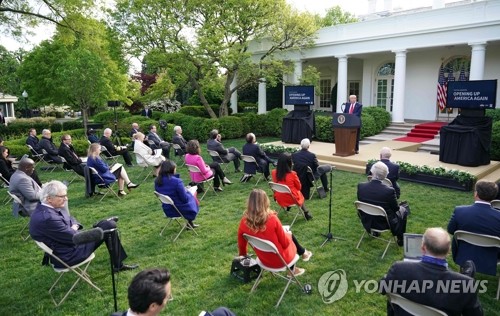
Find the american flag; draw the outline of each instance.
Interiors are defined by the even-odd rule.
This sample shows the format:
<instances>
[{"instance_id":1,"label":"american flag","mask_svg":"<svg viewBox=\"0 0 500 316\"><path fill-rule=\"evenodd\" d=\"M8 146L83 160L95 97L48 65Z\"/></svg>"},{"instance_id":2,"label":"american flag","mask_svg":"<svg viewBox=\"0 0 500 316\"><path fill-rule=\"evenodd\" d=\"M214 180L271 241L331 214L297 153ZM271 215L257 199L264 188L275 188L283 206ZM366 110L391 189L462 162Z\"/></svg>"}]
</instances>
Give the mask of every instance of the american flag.
<instances>
[{"instance_id":1,"label":"american flag","mask_svg":"<svg viewBox=\"0 0 500 316\"><path fill-rule=\"evenodd\" d=\"M451 70L448 74L447 80L446 80L447 82L454 81L455 81L455 79L454 75L452 71Z\"/></svg>"},{"instance_id":2,"label":"american flag","mask_svg":"<svg viewBox=\"0 0 500 316\"><path fill-rule=\"evenodd\" d=\"M446 81L444 75L444 70L442 66L441 67L439 73L438 83L437 88L437 100L438 106L441 111L445 109L446 107L446 102L447 92Z\"/></svg>"},{"instance_id":3,"label":"american flag","mask_svg":"<svg viewBox=\"0 0 500 316\"><path fill-rule=\"evenodd\" d=\"M465 72L463 67L462 66L458 80L459 81L468 81L468 79L465 75Z\"/></svg>"}]
</instances>

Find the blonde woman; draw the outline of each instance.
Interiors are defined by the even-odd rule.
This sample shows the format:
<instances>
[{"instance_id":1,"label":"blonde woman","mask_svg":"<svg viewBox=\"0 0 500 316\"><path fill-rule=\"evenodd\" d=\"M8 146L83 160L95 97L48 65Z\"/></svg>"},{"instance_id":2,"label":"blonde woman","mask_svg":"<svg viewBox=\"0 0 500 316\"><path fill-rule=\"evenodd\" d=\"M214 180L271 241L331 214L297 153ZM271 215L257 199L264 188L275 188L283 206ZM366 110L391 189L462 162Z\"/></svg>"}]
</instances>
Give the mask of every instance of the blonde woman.
<instances>
[{"instance_id":1,"label":"blonde woman","mask_svg":"<svg viewBox=\"0 0 500 316\"><path fill-rule=\"evenodd\" d=\"M265 191L258 189L254 189L250 194L247 203L247 208L240 222L238 233L238 240L239 256L247 256L247 241L242 234L246 234L270 241L275 244L284 260L288 263L292 261L296 254L300 255L303 261L309 261L313 253L301 246L297 240L290 231L285 231L276 213L270 209L270 202ZM274 268L279 268L283 266L278 256L272 253L264 252L254 249L257 255L264 265ZM306 270L295 266L291 269L296 276L303 274Z\"/></svg>"},{"instance_id":2,"label":"blonde woman","mask_svg":"<svg viewBox=\"0 0 500 316\"><path fill-rule=\"evenodd\" d=\"M92 143L89 147L87 161L87 166L96 169L98 173L102 178L104 182L96 175L92 175L93 179L96 184L105 184L107 185L113 183L118 180L119 191L118 192L119 195L124 196L128 194L124 192L124 185L126 182L128 191L139 186L139 185L131 182L125 169L122 165L112 172L111 173L110 168L100 157L101 149L101 145L98 143Z\"/></svg>"},{"instance_id":3,"label":"blonde woman","mask_svg":"<svg viewBox=\"0 0 500 316\"><path fill-rule=\"evenodd\" d=\"M165 157L161 155L156 155L151 148L144 143L145 136L142 132L138 132L133 135L134 141L134 153L136 153L137 164L142 165L146 164L151 166L155 166L158 169L162 162L165 161ZM157 169L154 173L157 174Z\"/></svg>"}]
</instances>

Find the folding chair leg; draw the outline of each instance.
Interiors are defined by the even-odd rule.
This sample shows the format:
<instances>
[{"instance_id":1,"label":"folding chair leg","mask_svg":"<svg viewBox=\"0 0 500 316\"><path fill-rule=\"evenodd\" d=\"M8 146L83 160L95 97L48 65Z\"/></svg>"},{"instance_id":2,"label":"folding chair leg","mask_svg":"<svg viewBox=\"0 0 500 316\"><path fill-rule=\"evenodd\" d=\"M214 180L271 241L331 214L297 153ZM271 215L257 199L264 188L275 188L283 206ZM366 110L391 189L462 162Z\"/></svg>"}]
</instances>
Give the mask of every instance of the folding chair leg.
<instances>
[{"instance_id":1,"label":"folding chair leg","mask_svg":"<svg viewBox=\"0 0 500 316\"><path fill-rule=\"evenodd\" d=\"M3 201L5 205L9 204L13 199L10 195L7 195L4 199Z\"/></svg>"},{"instance_id":2,"label":"folding chair leg","mask_svg":"<svg viewBox=\"0 0 500 316\"><path fill-rule=\"evenodd\" d=\"M21 237L23 241L25 241L29 239L31 237L29 233L25 236L23 236L23 232L27 229L29 224L29 220L27 220L20 232Z\"/></svg>"},{"instance_id":3,"label":"folding chair leg","mask_svg":"<svg viewBox=\"0 0 500 316\"><path fill-rule=\"evenodd\" d=\"M260 180L262 179L263 175L264 174L260 174L260 176L255 185L253 186L257 186Z\"/></svg>"},{"instance_id":4,"label":"folding chair leg","mask_svg":"<svg viewBox=\"0 0 500 316\"><path fill-rule=\"evenodd\" d=\"M160 236L164 236L162 235L164 231L170 224L173 220L174 219L170 219L167 223L163 228L160 233Z\"/></svg>"},{"instance_id":5,"label":"folding chair leg","mask_svg":"<svg viewBox=\"0 0 500 316\"><path fill-rule=\"evenodd\" d=\"M387 246L386 246L381 258L382 259L383 259L388 249L391 244L391 239L389 239L388 243L387 241Z\"/></svg>"},{"instance_id":6,"label":"folding chair leg","mask_svg":"<svg viewBox=\"0 0 500 316\"><path fill-rule=\"evenodd\" d=\"M296 213L294 218L291 224L290 223L290 228L292 227L296 220L300 213L301 214L304 216L305 219L305 214L302 209L301 207L297 206L299 209L300 210Z\"/></svg>"},{"instance_id":7,"label":"folding chair leg","mask_svg":"<svg viewBox=\"0 0 500 316\"><path fill-rule=\"evenodd\" d=\"M500 279L499 277L498 284L497 292L496 296L496 300L499 300L500 294Z\"/></svg>"},{"instance_id":8,"label":"folding chair leg","mask_svg":"<svg viewBox=\"0 0 500 316\"><path fill-rule=\"evenodd\" d=\"M263 269L262 268L252 288L250 292L251 293L256 289L261 280L261 278L265 270Z\"/></svg>"},{"instance_id":9,"label":"folding chair leg","mask_svg":"<svg viewBox=\"0 0 500 316\"><path fill-rule=\"evenodd\" d=\"M49 290L49 293L55 305L58 306L62 304L75 287L79 282L82 279L90 285L100 292L102 292L101 289L96 286L90 279L86 271L91 261L90 261L85 265L84 269L77 268L72 270L77 274L78 277L71 287L64 296L58 303L52 295L52 291L63 276L63 275L68 272L62 272L55 282L51 287Z\"/></svg>"},{"instance_id":10,"label":"folding chair leg","mask_svg":"<svg viewBox=\"0 0 500 316\"><path fill-rule=\"evenodd\" d=\"M359 249L359 247L366 233L366 230L364 230L362 235L356 247L356 249Z\"/></svg>"}]
</instances>

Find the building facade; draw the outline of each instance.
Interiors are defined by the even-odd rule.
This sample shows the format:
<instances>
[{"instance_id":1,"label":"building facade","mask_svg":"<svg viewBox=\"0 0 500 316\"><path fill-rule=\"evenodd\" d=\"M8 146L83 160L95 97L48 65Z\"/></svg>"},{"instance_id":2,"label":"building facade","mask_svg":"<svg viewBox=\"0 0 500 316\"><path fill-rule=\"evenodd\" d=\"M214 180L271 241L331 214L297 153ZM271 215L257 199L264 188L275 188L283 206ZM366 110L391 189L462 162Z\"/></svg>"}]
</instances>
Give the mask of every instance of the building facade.
<instances>
[{"instance_id":1,"label":"building facade","mask_svg":"<svg viewBox=\"0 0 500 316\"><path fill-rule=\"evenodd\" d=\"M440 110L437 104L437 87L441 69L445 80L471 80L498 79L500 75L500 1L496 0L459 2L445 7L442 1L436 1L433 7L403 12L381 12L380 17L359 22L323 28L318 31L314 46L306 50L289 52L279 57L294 63L294 73L283 76L286 84L298 84L303 69L309 65L315 66L321 74L320 87L315 100L315 109L340 112L343 103L347 102L349 94L356 94L360 102L366 106L377 106L385 108L392 116L392 121L396 123L408 120L446 120L455 116L457 110ZM266 42L253 42L251 48L255 58L259 58L265 50ZM265 84L260 84L259 89L259 112L265 112ZM499 101L500 89L497 89L497 98ZM286 108L291 109L290 105L282 105Z\"/></svg>"}]
</instances>

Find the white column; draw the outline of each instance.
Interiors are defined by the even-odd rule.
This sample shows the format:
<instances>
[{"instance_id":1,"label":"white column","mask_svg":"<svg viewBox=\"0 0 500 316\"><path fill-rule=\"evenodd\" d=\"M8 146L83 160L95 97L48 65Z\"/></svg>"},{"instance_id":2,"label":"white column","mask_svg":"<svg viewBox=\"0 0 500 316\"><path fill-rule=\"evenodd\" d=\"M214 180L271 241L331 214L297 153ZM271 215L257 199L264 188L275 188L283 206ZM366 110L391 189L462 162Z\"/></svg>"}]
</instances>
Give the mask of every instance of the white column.
<instances>
[{"instance_id":1,"label":"white column","mask_svg":"<svg viewBox=\"0 0 500 316\"><path fill-rule=\"evenodd\" d=\"M294 67L293 80L293 84L298 85L300 84L300 80L302 76L302 66L303 64L302 60L299 60L294 62Z\"/></svg>"},{"instance_id":2,"label":"white column","mask_svg":"<svg viewBox=\"0 0 500 316\"><path fill-rule=\"evenodd\" d=\"M482 42L480 43L468 43L472 47L471 58L471 62L470 69L469 80L482 80L484 76L485 58L486 42Z\"/></svg>"},{"instance_id":3,"label":"white column","mask_svg":"<svg viewBox=\"0 0 500 316\"><path fill-rule=\"evenodd\" d=\"M266 93L266 82L265 78L261 78L259 83L258 90L258 114L263 114L267 112Z\"/></svg>"},{"instance_id":4,"label":"white column","mask_svg":"<svg viewBox=\"0 0 500 316\"><path fill-rule=\"evenodd\" d=\"M335 107L337 112L342 112L341 105L348 101L347 90L347 70L348 62L347 64L348 56L335 56L338 60L338 68L337 91L337 103Z\"/></svg>"},{"instance_id":5,"label":"white column","mask_svg":"<svg viewBox=\"0 0 500 316\"><path fill-rule=\"evenodd\" d=\"M237 113L237 107L238 99L237 90L235 90L231 95L230 101L231 105L232 112L233 114ZM230 85L230 86L231 91L233 89L237 86L237 74L235 73L234 77Z\"/></svg>"},{"instance_id":6,"label":"white column","mask_svg":"<svg viewBox=\"0 0 500 316\"><path fill-rule=\"evenodd\" d=\"M406 50L400 50L398 51L392 51L396 54L395 61L395 67L394 86L393 105L392 118L392 122L399 123L404 123L404 113L405 91L406 67Z\"/></svg>"}]
</instances>

